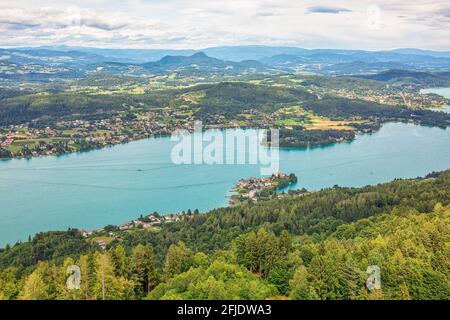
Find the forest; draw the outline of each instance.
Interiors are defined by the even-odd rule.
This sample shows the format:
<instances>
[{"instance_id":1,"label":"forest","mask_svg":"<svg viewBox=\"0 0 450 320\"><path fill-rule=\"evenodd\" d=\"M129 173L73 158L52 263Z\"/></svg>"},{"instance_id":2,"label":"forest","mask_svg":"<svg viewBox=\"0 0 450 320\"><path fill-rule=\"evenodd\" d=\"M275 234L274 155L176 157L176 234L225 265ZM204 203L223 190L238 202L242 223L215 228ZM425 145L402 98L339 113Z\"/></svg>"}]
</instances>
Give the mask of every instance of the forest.
<instances>
[{"instance_id":1,"label":"forest","mask_svg":"<svg viewBox=\"0 0 450 320\"><path fill-rule=\"evenodd\" d=\"M358 188L345 188L337 186L319 191L292 195L259 203L217 209L207 213L190 212L177 222L164 224L156 231L138 229L124 232L104 250L89 242L76 230L40 233L26 241L0 250L0 298L5 299L317 299L446 299L450 296L450 171L431 174L424 178L397 180L383 184ZM367 290L367 267L375 265L381 269L381 289ZM81 287L70 291L67 286L67 266L78 265L81 271Z\"/></svg>"},{"instance_id":2,"label":"forest","mask_svg":"<svg viewBox=\"0 0 450 320\"><path fill-rule=\"evenodd\" d=\"M347 119L353 117L359 117L365 119L377 119L383 122L388 121L414 121L421 124L437 126L446 128L450 115L443 113L437 113L430 110L412 110L404 107L383 105L377 103L360 100L351 100L343 98L329 97L324 97L323 99L309 102L303 106L304 108L315 112L316 114L329 117L333 119Z\"/></svg>"},{"instance_id":3,"label":"forest","mask_svg":"<svg viewBox=\"0 0 450 320\"><path fill-rule=\"evenodd\" d=\"M317 146L321 146L333 144L338 142L349 141L353 141L356 135L355 131L347 130L305 130L301 127L294 127L288 130L283 128L279 130L279 147L284 148L304 148ZM270 134L268 137L268 144L270 144L271 140Z\"/></svg>"}]
</instances>

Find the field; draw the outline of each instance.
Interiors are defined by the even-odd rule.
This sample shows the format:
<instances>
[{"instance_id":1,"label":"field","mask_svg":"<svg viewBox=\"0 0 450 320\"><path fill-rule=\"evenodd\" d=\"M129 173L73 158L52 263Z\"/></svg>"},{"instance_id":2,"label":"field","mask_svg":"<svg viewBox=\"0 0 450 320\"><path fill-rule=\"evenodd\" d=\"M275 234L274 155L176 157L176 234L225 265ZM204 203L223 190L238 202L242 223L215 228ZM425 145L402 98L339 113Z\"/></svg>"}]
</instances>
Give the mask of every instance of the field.
<instances>
[{"instance_id":1,"label":"field","mask_svg":"<svg viewBox=\"0 0 450 320\"><path fill-rule=\"evenodd\" d=\"M12 143L7 149L13 152L16 152L21 150L26 146L31 149L35 148L35 147L39 146L39 143L60 142L66 142L70 139L69 138L59 137L55 138L45 138L31 139L17 140Z\"/></svg>"},{"instance_id":2,"label":"field","mask_svg":"<svg viewBox=\"0 0 450 320\"><path fill-rule=\"evenodd\" d=\"M111 243L112 241L116 239L117 238L103 236L100 236L96 237L89 239L91 243L93 243L94 244L99 242L102 241L107 245Z\"/></svg>"},{"instance_id":3,"label":"field","mask_svg":"<svg viewBox=\"0 0 450 320\"><path fill-rule=\"evenodd\" d=\"M311 123L309 123L306 127L307 130L355 130L355 128L351 126L351 124L356 122L348 121L335 121L328 119L325 117L316 116L312 116L311 119Z\"/></svg>"},{"instance_id":4,"label":"field","mask_svg":"<svg viewBox=\"0 0 450 320\"><path fill-rule=\"evenodd\" d=\"M279 110L275 113L277 118L278 118L275 122L275 124L286 127L301 126L308 130L354 130L356 129L350 125L353 123L361 123L361 121L335 121L323 116L319 116L309 111L305 110L299 106L292 106L290 107L286 107Z\"/></svg>"}]
</instances>

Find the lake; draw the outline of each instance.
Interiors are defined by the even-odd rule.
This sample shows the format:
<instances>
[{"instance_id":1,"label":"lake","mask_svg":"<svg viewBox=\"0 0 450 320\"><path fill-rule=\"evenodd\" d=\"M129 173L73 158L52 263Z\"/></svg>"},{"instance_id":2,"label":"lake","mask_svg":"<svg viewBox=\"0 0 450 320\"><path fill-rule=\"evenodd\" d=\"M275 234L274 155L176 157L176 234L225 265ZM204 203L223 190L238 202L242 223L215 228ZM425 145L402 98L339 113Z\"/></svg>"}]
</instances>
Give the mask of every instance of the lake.
<instances>
[{"instance_id":1,"label":"lake","mask_svg":"<svg viewBox=\"0 0 450 320\"><path fill-rule=\"evenodd\" d=\"M108 224L120 224L149 212L173 213L189 209L207 210L227 205L229 191L239 179L259 175L261 167L254 165L174 165L170 157L172 148L175 143L168 138L151 138L96 151L52 157L45 157L29 159L15 159L0 162L0 245L26 239L30 235L40 231L61 230L71 227L90 229L102 227ZM430 172L448 169L450 165L450 130L400 123L387 123L376 133L357 136L356 141L309 149L280 150L280 169L286 173L295 173L299 179L297 186L315 190L335 185L346 186L360 186L385 182L398 178L411 178L425 175Z\"/></svg>"}]
</instances>

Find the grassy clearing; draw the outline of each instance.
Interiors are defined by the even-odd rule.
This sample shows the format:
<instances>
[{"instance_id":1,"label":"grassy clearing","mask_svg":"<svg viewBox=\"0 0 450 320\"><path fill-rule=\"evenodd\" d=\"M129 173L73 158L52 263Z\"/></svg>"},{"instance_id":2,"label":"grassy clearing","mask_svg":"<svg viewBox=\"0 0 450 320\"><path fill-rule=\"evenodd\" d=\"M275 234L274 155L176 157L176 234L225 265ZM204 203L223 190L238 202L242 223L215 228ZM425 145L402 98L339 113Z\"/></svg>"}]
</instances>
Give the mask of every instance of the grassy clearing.
<instances>
[{"instance_id":1,"label":"grassy clearing","mask_svg":"<svg viewBox=\"0 0 450 320\"><path fill-rule=\"evenodd\" d=\"M89 133L91 134L89 135L96 136L102 136L107 135L107 136L111 135L113 131L109 130L97 130Z\"/></svg>"},{"instance_id":2,"label":"grassy clearing","mask_svg":"<svg viewBox=\"0 0 450 320\"><path fill-rule=\"evenodd\" d=\"M238 115L248 120L254 118L254 115L253 114L249 114L243 113Z\"/></svg>"},{"instance_id":3,"label":"grassy clearing","mask_svg":"<svg viewBox=\"0 0 450 320\"><path fill-rule=\"evenodd\" d=\"M311 117L311 121L308 125L304 126L309 130L355 130L355 128L351 127L351 125L352 121L334 121L324 117L314 116Z\"/></svg>"},{"instance_id":4,"label":"grassy clearing","mask_svg":"<svg viewBox=\"0 0 450 320\"><path fill-rule=\"evenodd\" d=\"M293 126L306 126L313 114L306 111L296 104L295 106L286 107L279 109L276 113L276 117L278 118L275 122L275 124L288 127Z\"/></svg>"},{"instance_id":5,"label":"grassy clearing","mask_svg":"<svg viewBox=\"0 0 450 320\"><path fill-rule=\"evenodd\" d=\"M194 104L198 104L206 95L207 94L203 91L194 91L189 93L183 94L179 97L182 98L185 102L189 102Z\"/></svg>"},{"instance_id":6,"label":"grassy clearing","mask_svg":"<svg viewBox=\"0 0 450 320\"><path fill-rule=\"evenodd\" d=\"M152 227L145 229L145 230L149 232L156 233L160 232L162 230L161 227L156 226L152 226Z\"/></svg>"},{"instance_id":7,"label":"grassy clearing","mask_svg":"<svg viewBox=\"0 0 450 320\"><path fill-rule=\"evenodd\" d=\"M18 152L22 150L26 145L31 149L39 145L39 142L47 142L45 143L52 142L65 142L69 140L69 138L63 137L59 137L55 138L43 138L35 139L17 140L12 143L7 149L12 152Z\"/></svg>"},{"instance_id":8,"label":"grassy clearing","mask_svg":"<svg viewBox=\"0 0 450 320\"><path fill-rule=\"evenodd\" d=\"M302 115L300 116L308 115L312 115L312 113L306 111L298 105L293 105L295 106L290 106L282 108L277 111L278 114L283 115Z\"/></svg>"},{"instance_id":9,"label":"grassy clearing","mask_svg":"<svg viewBox=\"0 0 450 320\"><path fill-rule=\"evenodd\" d=\"M284 126L291 126L304 125L304 122L296 118L289 118L285 119L280 119L275 121L276 126L277 125Z\"/></svg>"},{"instance_id":10,"label":"grassy clearing","mask_svg":"<svg viewBox=\"0 0 450 320\"><path fill-rule=\"evenodd\" d=\"M97 242L102 241L107 245L117 238L102 236L97 236L99 237L90 238L89 241L93 243L99 243Z\"/></svg>"},{"instance_id":11,"label":"grassy clearing","mask_svg":"<svg viewBox=\"0 0 450 320\"><path fill-rule=\"evenodd\" d=\"M328 118L319 116L311 112L305 110L299 106L291 106L280 109L276 112L279 118L276 122L276 124L288 127L297 125L305 127L308 130L356 130L350 125L357 122L353 121L334 121Z\"/></svg>"}]
</instances>

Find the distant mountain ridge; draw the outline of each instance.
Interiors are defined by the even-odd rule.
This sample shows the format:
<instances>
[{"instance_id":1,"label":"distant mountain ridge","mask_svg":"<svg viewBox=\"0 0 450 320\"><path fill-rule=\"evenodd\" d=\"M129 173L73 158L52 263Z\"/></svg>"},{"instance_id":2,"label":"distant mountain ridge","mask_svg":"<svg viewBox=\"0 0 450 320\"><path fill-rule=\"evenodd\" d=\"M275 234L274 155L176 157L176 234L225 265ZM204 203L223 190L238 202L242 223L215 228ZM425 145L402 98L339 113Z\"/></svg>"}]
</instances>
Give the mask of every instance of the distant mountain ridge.
<instances>
[{"instance_id":1,"label":"distant mountain ridge","mask_svg":"<svg viewBox=\"0 0 450 320\"><path fill-rule=\"evenodd\" d=\"M450 86L450 72L425 72L394 69L384 71L377 74L371 75L362 75L357 77L373 80L386 82L390 82L394 81L398 82L402 81L410 83L413 82L419 84L425 84L433 86Z\"/></svg>"},{"instance_id":2,"label":"distant mountain ridge","mask_svg":"<svg viewBox=\"0 0 450 320\"><path fill-rule=\"evenodd\" d=\"M187 70L205 72L237 73L248 71L256 71L261 72L266 71L270 68L259 62L254 60L248 60L239 62L229 61L224 61L207 55L203 52L198 52L189 56L166 56L155 62L144 63L142 66L153 72L159 72L176 71Z\"/></svg>"},{"instance_id":3,"label":"distant mountain ridge","mask_svg":"<svg viewBox=\"0 0 450 320\"><path fill-rule=\"evenodd\" d=\"M218 75L230 75L256 73L302 72L329 75L375 75L394 69L421 72L435 72L450 71L450 52L442 52L414 49L400 49L388 51L374 51L331 49L307 49L291 47L251 46L219 47L207 48L203 50L188 49L184 50L144 49L110 49L57 46L53 47L19 48L0 49L0 78L15 81L46 81L84 76L97 73L109 73L114 76L121 75L142 77L169 72L178 72L182 75L202 75L202 73Z\"/></svg>"},{"instance_id":4,"label":"distant mountain ridge","mask_svg":"<svg viewBox=\"0 0 450 320\"><path fill-rule=\"evenodd\" d=\"M391 51L404 54L406 54L423 55L437 57L441 57L450 58L450 51L436 51L419 49L409 48L403 48L401 49L395 49Z\"/></svg>"},{"instance_id":5,"label":"distant mountain ridge","mask_svg":"<svg viewBox=\"0 0 450 320\"><path fill-rule=\"evenodd\" d=\"M406 55L426 56L438 58L450 58L450 51L436 51L406 48L402 49L373 51L357 50L333 49L308 49L295 47L252 45L246 46L222 46L199 49L115 49L84 47L58 46L24 47L12 48L9 50L19 50L26 51L43 49L62 52L76 51L94 54L102 56L106 58L130 61L141 63L156 61L168 55L175 56L188 56L198 52L204 52L206 55L223 60L237 61L248 60L259 60L279 55L283 55L313 57L327 56L332 55L341 57L348 56L364 55L373 57L379 55L400 57Z\"/></svg>"}]
</instances>

